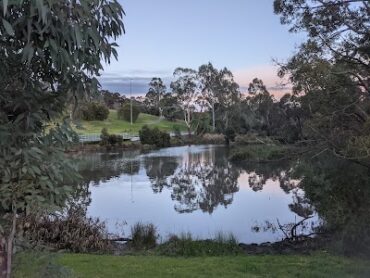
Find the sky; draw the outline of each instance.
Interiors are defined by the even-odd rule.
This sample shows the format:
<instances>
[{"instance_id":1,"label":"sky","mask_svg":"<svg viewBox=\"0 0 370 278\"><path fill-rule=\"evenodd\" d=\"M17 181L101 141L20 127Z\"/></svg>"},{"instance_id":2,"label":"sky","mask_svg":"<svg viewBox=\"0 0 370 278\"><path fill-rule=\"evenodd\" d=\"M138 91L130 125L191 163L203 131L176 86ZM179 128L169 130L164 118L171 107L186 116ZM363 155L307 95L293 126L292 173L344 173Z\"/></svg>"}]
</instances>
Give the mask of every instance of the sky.
<instances>
[{"instance_id":1,"label":"sky","mask_svg":"<svg viewBox=\"0 0 370 278\"><path fill-rule=\"evenodd\" d=\"M284 61L292 55L297 47L304 39L304 34L293 34L288 32L289 27L281 25L279 17L273 13L273 0L119 0L126 14L124 21L126 33L117 40L119 59L106 66L100 80L103 88L127 95L130 91L130 78L132 86L132 93L137 95L144 94L148 91L148 83L152 77L161 77L168 86L175 68L180 66L196 69L201 65L210 62L217 68L226 67L231 70L242 91L245 91L251 81L255 77L261 78L274 95L282 94L282 90L276 87L282 82L276 75L277 69L272 60Z\"/></svg>"}]
</instances>

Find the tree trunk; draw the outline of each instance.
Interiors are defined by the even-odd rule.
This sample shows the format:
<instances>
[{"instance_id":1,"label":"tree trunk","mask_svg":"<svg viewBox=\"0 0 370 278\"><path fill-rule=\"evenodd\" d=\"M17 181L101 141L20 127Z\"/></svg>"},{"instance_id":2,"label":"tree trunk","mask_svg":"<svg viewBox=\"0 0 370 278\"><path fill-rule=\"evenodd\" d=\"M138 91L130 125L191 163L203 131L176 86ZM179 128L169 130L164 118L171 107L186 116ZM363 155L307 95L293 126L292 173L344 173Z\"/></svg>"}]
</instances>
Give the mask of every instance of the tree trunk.
<instances>
[{"instance_id":1,"label":"tree trunk","mask_svg":"<svg viewBox=\"0 0 370 278\"><path fill-rule=\"evenodd\" d=\"M10 278L11 276L12 265L13 245L14 240L16 232L16 224L17 214L15 210L13 213L12 219L12 223L10 233L7 239L6 238L6 237L2 235L0 239L0 278Z\"/></svg>"},{"instance_id":2,"label":"tree trunk","mask_svg":"<svg viewBox=\"0 0 370 278\"><path fill-rule=\"evenodd\" d=\"M188 135L190 139L191 136L191 128L190 117L190 113L189 109L185 110L184 111L184 120L187 126L188 130Z\"/></svg>"},{"instance_id":3,"label":"tree trunk","mask_svg":"<svg viewBox=\"0 0 370 278\"><path fill-rule=\"evenodd\" d=\"M7 258L6 245L6 241L5 237L0 236L0 278L5 278L7 273Z\"/></svg>"},{"instance_id":4,"label":"tree trunk","mask_svg":"<svg viewBox=\"0 0 370 278\"><path fill-rule=\"evenodd\" d=\"M215 129L215 111L214 104L212 101L212 130L214 133Z\"/></svg>"}]
</instances>

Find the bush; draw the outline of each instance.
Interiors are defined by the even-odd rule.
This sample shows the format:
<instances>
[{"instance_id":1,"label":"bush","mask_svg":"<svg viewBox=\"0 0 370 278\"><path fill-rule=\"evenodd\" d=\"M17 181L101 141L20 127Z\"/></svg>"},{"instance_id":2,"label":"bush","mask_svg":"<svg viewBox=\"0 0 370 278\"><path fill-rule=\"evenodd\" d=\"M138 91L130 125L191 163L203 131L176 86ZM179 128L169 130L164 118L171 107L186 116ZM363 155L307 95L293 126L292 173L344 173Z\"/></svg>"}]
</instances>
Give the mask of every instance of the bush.
<instances>
[{"instance_id":1,"label":"bush","mask_svg":"<svg viewBox=\"0 0 370 278\"><path fill-rule=\"evenodd\" d=\"M230 141L234 141L235 139L236 134L234 129L231 128L227 128L225 131L225 139L227 144L229 144Z\"/></svg>"},{"instance_id":2,"label":"bush","mask_svg":"<svg viewBox=\"0 0 370 278\"><path fill-rule=\"evenodd\" d=\"M225 141L225 136L221 134L215 134L207 133L203 135L201 140L202 140L203 143L210 144L223 144Z\"/></svg>"},{"instance_id":3,"label":"bush","mask_svg":"<svg viewBox=\"0 0 370 278\"><path fill-rule=\"evenodd\" d=\"M274 142L271 138L267 137L262 137L252 133L248 133L248 134L241 135L237 135L235 138L235 143L239 145L247 145L266 144L273 144Z\"/></svg>"},{"instance_id":4,"label":"bush","mask_svg":"<svg viewBox=\"0 0 370 278\"><path fill-rule=\"evenodd\" d=\"M131 236L132 240L131 243L133 248L138 250L145 249L150 249L155 247L157 242L157 231L156 227L152 224L143 224L139 222L134 225L131 229Z\"/></svg>"},{"instance_id":5,"label":"bush","mask_svg":"<svg viewBox=\"0 0 370 278\"><path fill-rule=\"evenodd\" d=\"M109 145L110 146L121 145L123 141L123 137L121 135L109 134L107 128L103 128L101 132L101 137L100 135L101 141L101 145L105 145L105 146Z\"/></svg>"},{"instance_id":6,"label":"bush","mask_svg":"<svg viewBox=\"0 0 370 278\"><path fill-rule=\"evenodd\" d=\"M103 121L107 119L109 114L109 109L104 105L100 103L94 102L93 102L86 104L81 110L82 115L82 119L87 121L91 121L95 120L99 121Z\"/></svg>"},{"instance_id":7,"label":"bush","mask_svg":"<svg viewBox=\"0 0 370 278\"><path fill-rule=\"evenodd\" d=\"M119 120L124 120L130 122L131 120L131 104L129 103L127 103L120 107L117 112L117 116ZM132 121L135 122L136 122L139 116L140 112L140 110L138 106L133 104L132 107Z\"/></svg>"},{"instance_id":8,"label":"bush","mask_svg":"<svg viewBox=\"0 0 370 278\"><path fill-rule=\"evenodd\" d=\"M108 251L112 248L111 243L108 239L109 235L106 228L105 222L102 222L98 219L87 217L84 208L80 207L72 207L65 213L59 215L55 213L51 215L46 215L39 217L35 215L29 215L24 221L23 226L27 228L24 235L26 239L33 243L46 245L46 246L60 250L66 249L75 252L85 252Z\"/></svg>"},{"instance_id":9,"label":"bush","mask_svg":"<svg viewBox=\"0 0 370 278\"><path fill-rule=\"evenodd\" d=\"M155 128L151 129L146 125L142 127L142 128L139 132L139 134L140 140L143 145L154 145L158 147L166 147L170 146L170 136L168 133L160 131L158 128Z\"/></svg>"},{"instance_id":10,"label":"bush","mask_svg":"<svg viewBox=\"0 0 370 278\"><path fill-rule=\"evenodd\" d=\"M175 125L173 125L172 129L175 137L180 138L181 138L181 130L179 126Z\"/></svg>"},{"instance_id":11,"label":"bush","mask_svg":"<svg viewBox=\"0 0 370 278\"><path fill-rule=\"evenodd\" d=\"M289 149L283 146L273 145L246 145L248 146L239 147L233 150L229 159L234 162L239 161L251 160L256 161L275 161L285 159Z\"/></svg>"},{"instance_id":12,"label":"bush","mask_svg":"<svg viewBox=\"0 0 370 278\"><path fill-rule=\"evenodd\" d=\"M174 235L170 237L168 241L158 246L157 251L160 255L169 256L183 256L187 257L196 256L214 256L237 255L243 253L235 237L231 234L220 233L216 235L215 239L203 240L193 240L191 234L186 233L179 236Z\"/></svg>"}]
</instances>

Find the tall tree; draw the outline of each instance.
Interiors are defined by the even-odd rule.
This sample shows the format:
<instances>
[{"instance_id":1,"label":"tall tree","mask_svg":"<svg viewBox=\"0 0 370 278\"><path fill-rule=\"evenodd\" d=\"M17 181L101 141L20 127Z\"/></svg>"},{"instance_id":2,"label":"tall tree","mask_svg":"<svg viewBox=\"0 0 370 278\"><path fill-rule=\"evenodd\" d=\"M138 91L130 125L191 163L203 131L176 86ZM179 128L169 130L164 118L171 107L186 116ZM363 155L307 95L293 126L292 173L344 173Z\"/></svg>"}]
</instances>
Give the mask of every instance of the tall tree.
<instances>
[{"instance_id":1,"label":"tall tree","mask_svg":"<svg viewBox=\"0 0 370 278\"><path fill-rule=\"evenodd\" d=\"M72 141L73 133L69 132L68 125L59 122L69 99L77 100L98 89L98 82L96 78L102 68L102 61L110 62L111 56L117 57L114 40L125 31L122 22L123 9L116 0L74 1L65 0L31 1L2 1L0 3L0 168L0 273L1 277L10 277L13 248L13 241L17 231L17 219L22 214L30 212L44 212L64 204L70 193L77 174L72 164L68 163L64 155L65 144ZM50 128L52 121L57 122Z\"/></svg>"},{"instance_id":2,"label":"tall tree","mask_svg":"<svg viewBox=\"0 0 370 278\"><path fill-rule=\"evenodd\" d=\"M177 97L179 101L179 105L180 105L183 112L185 124L187 125L189 136L191 136L191 128L192 118L195 108L195 104L198 94L199 96L199 91L197 77L197 73L195 70L187 68L177 68L174 72L175 81L171 82L171 88L173 92Z\"/></svg>"},{"instance_id":3,"label":"tall tree","mask_svg":"<svg viewBox=\"0 0 370 278\"><path fill-rule=\"evenodd\" d=\"M370 168L370 163L363 161L370 159L370 137L368 128L370 121L369 109L370 105L370 92L369 88L370 80L370 8L369 1L353 0L349 1L329 0L325 1L321 0L274 0L274 7L275 13L279 14L282 23L291 25L291 32L304 31L308 34L308 39L300 46L299 50L287 63L282 65L279 74L283 76L288 74L293 85L294 92L303 94L300 100L303 110L307 116L303 129L306 137L315 142L315 146L332 152L336 155L366 165Z\"/></svg>"},{"instance_id":4,"label":"tall tree","mask_svg":"<svg viewBox=\"0 0 370 278\"><path fill-rule=\"evenodd\" d=\"M163 117L163 107L161 107L161 100L165 94L166 92L166 87L161 78L159 78L155 77L154 79L153 77L149 84L149 90L147 94L146 95L146 102L150 109L155 111L156 109L158 112L160 117Z\"/></svg>"},{"instance_id":5,"label":"tall tree","mask_svg":"<svg viewBox=\"0 0 370 278\"><path fill-rule=\"evenodd\" d=\"M271 135L271 114L274 100L272 95L269 92L261 79L254 78L252 82L250 83L248 88L248 92L251 96L249 99L250 104L255 114L255 116L259 117L263 125L266 127L267 135Z\"/></svg>"},{"instance_id":6,"label":"tall tree","mask_svg":"<svg viewBox=\"0 0 370 278\"><path fill-rule=\"evenodd\" d=\"M225 135L226 141L233 140L234 135L239 129L239 123L240 113L239 115L240 105L239 107L241 95L238 84L234 80L232 72L226 68L222 68L219 73L218 85L217 96L218 103L217 104L216 111L218 111L218 117L216 117L216 126L217 130Z\"/></svg>"},{"instance_id":7,"label":"tall tree","mask_svg":"<svg viewBox=\"0 0 370 278\"><path fill-rule=\"evenodd\" d=\"M215 109L215 105L218 101L217 96L218 96L219 82L219 71L210 63L203 65L199 67L198 72L199 77L201 84L201 95L198 102L202 105L206 105L211 110L212 114L212 131L215 131L216 126Z\"/></svg>"}]
</instances>

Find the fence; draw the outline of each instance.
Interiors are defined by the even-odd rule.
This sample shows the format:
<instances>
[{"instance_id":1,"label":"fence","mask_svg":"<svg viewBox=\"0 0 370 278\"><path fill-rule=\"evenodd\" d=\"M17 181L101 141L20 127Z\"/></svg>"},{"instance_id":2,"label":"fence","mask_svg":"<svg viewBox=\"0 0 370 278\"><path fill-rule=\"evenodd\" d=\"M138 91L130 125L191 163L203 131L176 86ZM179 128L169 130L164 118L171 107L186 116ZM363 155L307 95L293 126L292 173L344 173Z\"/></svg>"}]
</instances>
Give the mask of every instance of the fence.
<instances>
[{"instance_id":1,"label":"fence","mask_svg":"<svg viewBox=\"0 0 370 278\"><path fill-rule=\"evenodd\" d=\"M79 135L79 142L83 143L94 142L100 142L101 140L101 134L88 134L84 135ZM133 134L125 133L121 133L123 134L117 134L123 136L123 140L132 141L138 141L140 140L138 136Z\"/></svg>"}]
</instances>

